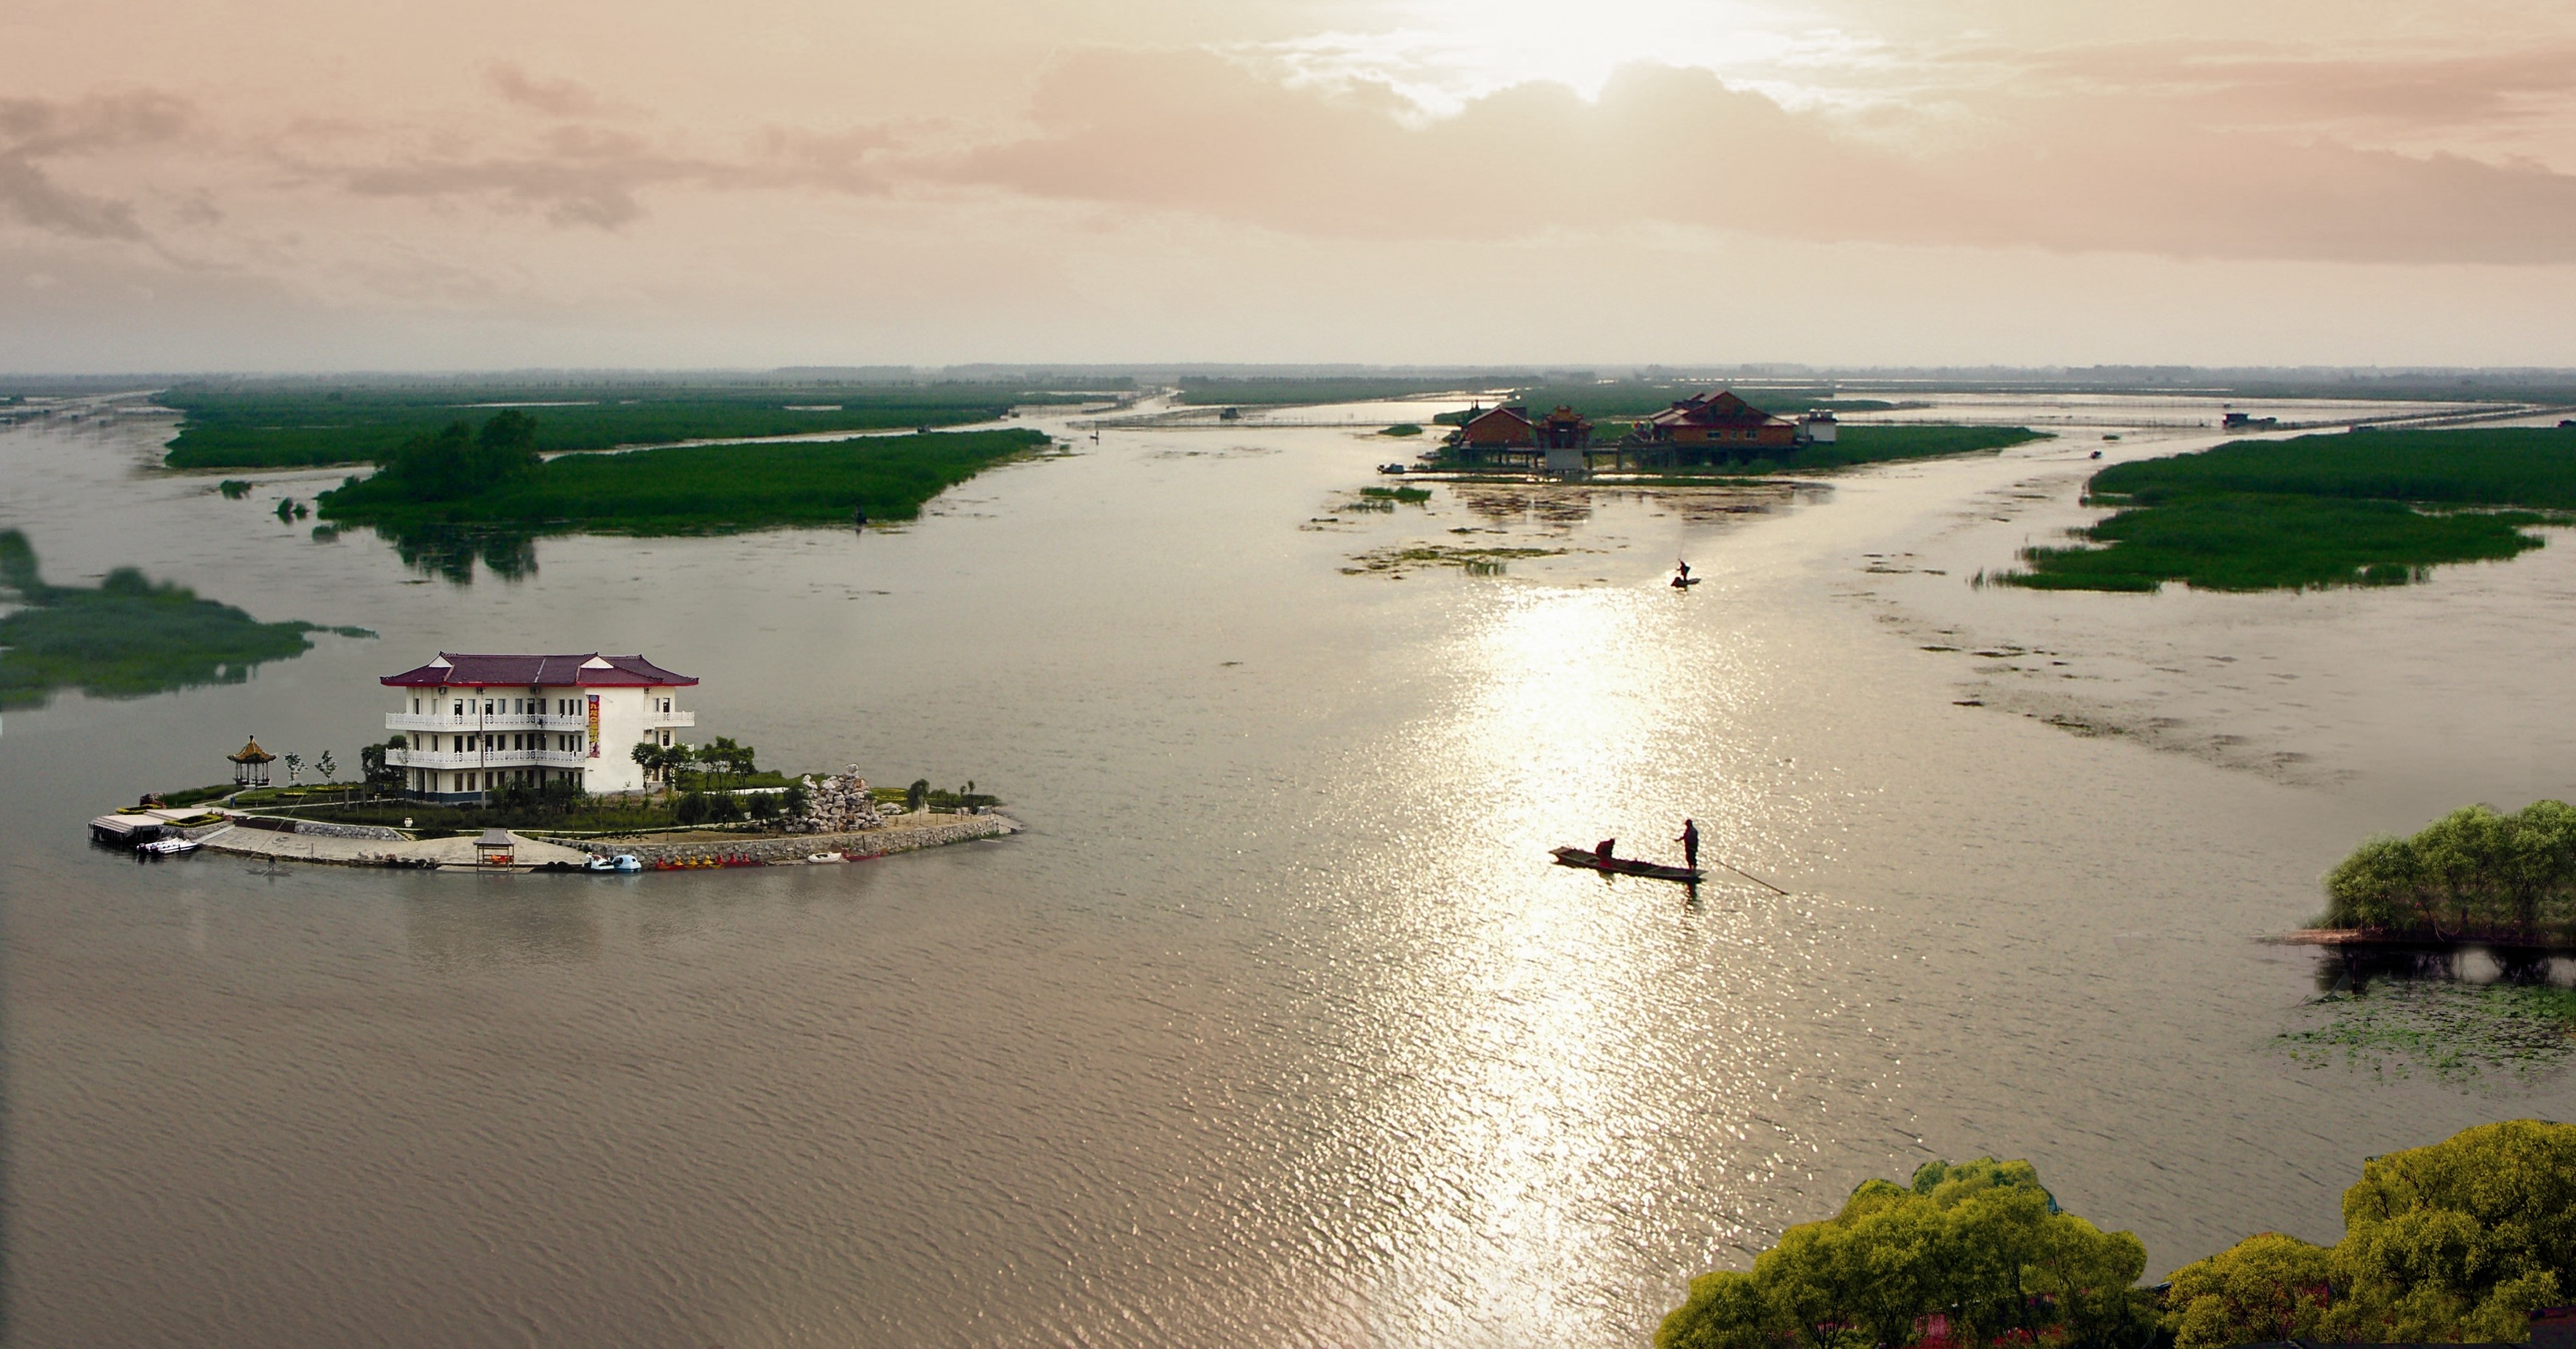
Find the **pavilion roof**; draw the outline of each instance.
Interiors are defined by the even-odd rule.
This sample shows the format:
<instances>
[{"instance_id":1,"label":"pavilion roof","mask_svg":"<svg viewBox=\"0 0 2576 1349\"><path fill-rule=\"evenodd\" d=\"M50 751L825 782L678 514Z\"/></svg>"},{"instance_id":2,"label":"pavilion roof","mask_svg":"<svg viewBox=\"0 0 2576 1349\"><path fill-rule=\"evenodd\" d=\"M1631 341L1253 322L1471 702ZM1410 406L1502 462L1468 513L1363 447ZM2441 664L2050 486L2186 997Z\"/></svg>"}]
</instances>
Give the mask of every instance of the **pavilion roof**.
<instances>
[{"instance_id":1,"label":"pavilion roof","mask_svg":"<svg viewBox=\"0 0 2576 1349\"><path fill-rule=\"evenodd\" d=\"M249 740L241 751L227 756L229 760L238 763L264 763L273 761L276 756L265 751L258 744L254 736Z\"/></svg>"}]
</instances>

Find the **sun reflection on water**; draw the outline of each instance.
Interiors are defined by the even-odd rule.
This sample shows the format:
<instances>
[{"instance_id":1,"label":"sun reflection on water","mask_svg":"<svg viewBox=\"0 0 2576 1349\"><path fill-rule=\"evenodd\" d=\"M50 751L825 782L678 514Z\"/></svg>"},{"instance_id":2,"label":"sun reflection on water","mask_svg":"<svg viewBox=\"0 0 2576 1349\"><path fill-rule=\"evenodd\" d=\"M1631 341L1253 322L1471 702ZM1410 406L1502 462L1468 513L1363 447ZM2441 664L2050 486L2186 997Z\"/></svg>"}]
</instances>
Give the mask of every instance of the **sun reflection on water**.
<instances>
[{"instance_id":1,"label":"sun reflection on water","mask_svg":"<svg viewBox=\"0 0 2576 1349\"><path fill-rule=\"evenodd\" d=\"M1712 841L1742 834L1758 785L1750 774L1694 781L1675 765L1727 757L1710 740L1760 698L1761 648L1748 641L1713 646L1667 590L1491 586L1455 643L1440 653L1454 689L1440 710L1408 732L1401 808L1421 822L1342 885L1375 896L1413 958L1364 1016L1387 1090L1372 1106L1370 1163L1385 1210L1377 1219L1370 1299L1389 1338L1408 1340L1471 1329L1536 1339L1579 1338L1605 1316L1597 1271L1637 1263L1619 1250L1677 1175L1720 1186L1759 1179L1740 1155L1783 1042L1775 1018L1755 1005L1777 979L1758 946L1779 908L1722 885L1697 898L1672 885L1553 867L1546 848L1617 834L1622 854L1681 860L1673 836L1688 813ZM1699 1035L1670 1034L1675 1016L1702 1028Z\"/></svg>"}]
</instances>

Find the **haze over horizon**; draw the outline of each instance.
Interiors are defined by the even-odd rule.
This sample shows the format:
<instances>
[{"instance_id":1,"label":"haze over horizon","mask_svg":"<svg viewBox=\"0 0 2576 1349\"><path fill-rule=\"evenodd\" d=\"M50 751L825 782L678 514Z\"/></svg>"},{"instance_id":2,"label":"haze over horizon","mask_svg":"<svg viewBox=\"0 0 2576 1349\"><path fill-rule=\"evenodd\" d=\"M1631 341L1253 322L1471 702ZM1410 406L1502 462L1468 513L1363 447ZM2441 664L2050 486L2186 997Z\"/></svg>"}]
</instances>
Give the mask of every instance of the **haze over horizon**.
<instances>
[{"instance_id":1,"label":"haze over horizon","mask_svg":"<svg viewBox=\"0 0 2576 1349\"><path fill-rule=\"evenodd\" d=\"M960 4L869 12L797 0L726 7L659 2L388 11L266 0L221 9L40 0L15 14L23 61L0 111L0 368L35 371L449 369L1217 362L1503 364L2576 366L2565 312L2576 293L2576 10L2515 0L2446 6L2175 3L2100 13L2024 0L1539 4L1430 0Z\"/></svg>"}]
</instances>

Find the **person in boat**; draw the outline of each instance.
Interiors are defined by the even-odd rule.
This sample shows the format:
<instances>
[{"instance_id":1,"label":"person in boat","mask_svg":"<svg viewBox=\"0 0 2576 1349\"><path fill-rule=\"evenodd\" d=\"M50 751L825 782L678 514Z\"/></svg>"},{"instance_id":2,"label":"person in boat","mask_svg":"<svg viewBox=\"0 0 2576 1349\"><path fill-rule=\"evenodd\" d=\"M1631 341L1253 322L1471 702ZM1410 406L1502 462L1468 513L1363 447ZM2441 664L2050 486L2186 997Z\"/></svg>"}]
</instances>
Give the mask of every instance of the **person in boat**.
<instances>
[{"instance_id":1,"label":"person in boat","mask_svg":"<svg viewBox=\"0 0 2576 1349\"><path fill-rule=\"evenodd\" d=\"M1616 839L1612 837L1603 839L1596 844L1595 853L1596 864L1606 866L1613 860Z\"/></svg>"},{"instance_id":2,"label":"person in boat","mask_svg":"<svg viewBox=\"0 0 2576 1349\"><path fill-rule=\"evenodd\" d=\"M1682 844L1687 868L1697 870L1697 856L1699 841L1699 834L1692 819L1686 818L1683 831L1676 840Z\"/></svg>"},{"instance_id":3,"label":"person in boat","mask_svg":"<svg viewBox=\"0 0 2576 1349\"><path fill-rule=\"evenodd\" d=\"M1690 567L1686 560L1677 560L1677 573L1680 580L1687 583L1690 576Z\"/></svg>"}]
</instances>

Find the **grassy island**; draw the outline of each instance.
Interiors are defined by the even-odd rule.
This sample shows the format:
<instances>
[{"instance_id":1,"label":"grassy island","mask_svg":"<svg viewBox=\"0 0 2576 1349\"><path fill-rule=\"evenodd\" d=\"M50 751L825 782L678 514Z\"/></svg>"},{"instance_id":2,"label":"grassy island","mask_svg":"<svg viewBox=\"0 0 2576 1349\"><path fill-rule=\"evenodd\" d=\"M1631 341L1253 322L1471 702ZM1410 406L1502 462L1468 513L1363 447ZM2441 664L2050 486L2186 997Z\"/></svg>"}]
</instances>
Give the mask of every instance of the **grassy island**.
<instances>
[{"instance_id":1,"label":"grassy island","mask_svg":"<svg viewBox=\"0 0 2576 1349\"><path fill-rule=\"evenodd\" d=\"M634 534L715 532L788 525L850 524L857 515L870 520L910 520L930 498L988 468L1048 444L1045 434L1029 429L885 436L816 443L671 447L614 454L539 458L539 419L512 410L492 417L476 432L460 422L408 443L377 473L318 496L321 517L339 524L367 524L396 535L464 526L531 532L571 530Z\"/></svg>"},{"instance_id":2,"label":"grassy island","mask_svg":"<svg viewBox=\"0 0 2576 1349\"><path fill-rule=\"evenodd\" d=\"M516 406L536 413L540 422L533 448L543 454L669 444L680 441L953 426L998 419L1016 405L1079 402L1097 395L987 383L900 385L489 385L443 382L377 387L339 387L300 381L184 384L158 394L159 401L186 414L164 460L169 467L188 469L292 467L385 462L409 443L457 421Z\"/></svg>"},{"instance_id":3,"label":"grassy island","mask_svg":"<svg viewBox=\"0 0 2576 1349\"><path fill-rule=\"evenodd\" d=\"M2092 477L2088 499L2122 509L2076 535L2093 545L2026 549L2027 570L1988 578L2031 588L2154 591L2169 581L2221 591L2401 584L2424 579L2435 564L2511 558L2543 543L2525 529L2576 509L2576 430L2499 428L2440 431L2375 431L2234 442L2196 453L2115 465Z\"/></svg>"},{"instance_id":4,"label":"grassy island","mask_svg":"<svg viewBox=\"0 0 2576 1349\"><path fill-rule=\"evenodd\" d=\"M1653 1340L1658 1349L1896 1349L1939 1339L1960 1349L2130 1349L2155 1342L2188 1349L2294 1340L2331 1343L2513 1343L2529 1339L2530 1314L2576 1290L2576 1126L2514 1119L2470 1128L2443 1142L2369 1158L2342 1200L2346 1232L2333 1247L2266 1232L2173 1272L2163 1290L2136 1287L2146 1253L2134 1234L2102 1230L2056 1205L2027 1161L1927 1162L1906 1186L1875 1179L1858 1186L1834 1218L1791 1227L1745 1271L1717 1271L1691 1280L1687 1301L1664 1319Z\"/></svg>"},{"instance_id":5,"label":"grassy island","mask_svg":"<svg viewBox=\"0 0 2576 1349\"><path fill-rule=\"evenodd\" d=\"M2461 808L2411 836L2383 836L2369 840L2328 874L2325 884L2330 904L2322 926L2443 941L2483 939L2535 944L2576 945L2576 808L2557 800L2539 800L2510 815L2482 805Z\"/></svg>"},{"instance_id":6,"label":"grassy island","mask_svg":"<svg viewBox=\"0 0 2576 1349\"><path fill-rule=\"evenodd\" d=\"M313 646L309 633L326 630L366 638L375 634L359 628L327 629L305 622L261 623L240 609L202 598L175 583L154 583L134 568L116 568L95 588L50 585L42 580L36 555L22 532L0 531L0 599L17 606L0 618L0 708L42 705L57 688L75 688L99 697L138 697L203 684L243 682L260 663L297 657Z\"/></svg>"}]
</instances>

